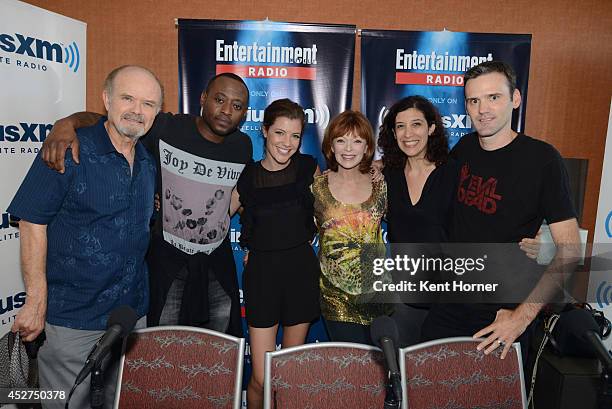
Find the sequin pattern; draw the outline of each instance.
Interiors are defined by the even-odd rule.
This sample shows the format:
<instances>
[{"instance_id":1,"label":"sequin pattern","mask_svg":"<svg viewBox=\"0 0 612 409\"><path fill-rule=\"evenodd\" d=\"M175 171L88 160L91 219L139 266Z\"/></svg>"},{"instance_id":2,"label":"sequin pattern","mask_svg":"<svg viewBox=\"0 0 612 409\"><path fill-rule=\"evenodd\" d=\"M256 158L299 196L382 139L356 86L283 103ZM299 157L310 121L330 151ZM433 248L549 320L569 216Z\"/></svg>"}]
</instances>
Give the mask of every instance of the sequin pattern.
<instances>
[{"instance_id":1,"label":"sequin pattern","mask_svg":"<svg viewBox=\"0 0 612 409\"><path fill-rule=\"evenodd\" d=\"M321 306L324 317L333 321L352 322L364 325L370 324L373 318L386 312L386 307L382 304L362 302L366 289L371 288L372 274L364 266L364 261L379 256L384 256L383 238L380 223L386 209L386 185L384 181L374 182L371 197L361 204L344 204L335 199L329 190L327 174L316 178L312 186L315 202L315 216L319 230L320 242L319 256L322 274L320 279L321 295Z\"/></svg>"}]
</instances>

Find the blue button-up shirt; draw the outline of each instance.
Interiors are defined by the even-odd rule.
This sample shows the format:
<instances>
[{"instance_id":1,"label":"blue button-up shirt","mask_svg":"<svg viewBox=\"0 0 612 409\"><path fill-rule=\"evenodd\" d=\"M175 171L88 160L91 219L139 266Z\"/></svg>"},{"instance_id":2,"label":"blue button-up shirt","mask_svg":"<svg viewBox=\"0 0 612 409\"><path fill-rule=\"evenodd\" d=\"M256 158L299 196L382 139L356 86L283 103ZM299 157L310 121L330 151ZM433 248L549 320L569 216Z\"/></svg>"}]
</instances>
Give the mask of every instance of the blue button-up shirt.
<instances>
[{"instance_id":1,"label":"blue button-up shirt","mask_svg":"<svg viewBox=\"0 0 612 409\"><path fill-rule=\"evenodd\" d=\"M70 152L66 153L65 173L61 174L45 166L39 153L7 211L22 219L35 224L47 225L47 268L48 298L47 323L76 329L99 330L105 329L109 314L117 306L126 304L134 308L140 317L146 314L148 307L148 275L144 257L149 243L149 224L152 213L156 170L153 160L141 143L136 144L133 170L125 157L115 149L104 127L105 117L94 126L81 129L77 133L80 143L80 166L73 162Z\"/></svg>"}]
</instances>

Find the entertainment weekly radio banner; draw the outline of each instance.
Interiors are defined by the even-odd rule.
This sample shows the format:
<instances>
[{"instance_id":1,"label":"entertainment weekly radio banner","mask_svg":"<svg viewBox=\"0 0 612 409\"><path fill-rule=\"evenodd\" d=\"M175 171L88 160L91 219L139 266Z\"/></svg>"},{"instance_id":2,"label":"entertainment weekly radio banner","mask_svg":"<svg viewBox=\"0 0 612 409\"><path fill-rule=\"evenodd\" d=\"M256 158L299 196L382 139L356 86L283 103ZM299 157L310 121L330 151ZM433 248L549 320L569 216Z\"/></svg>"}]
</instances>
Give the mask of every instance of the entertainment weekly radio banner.
<instances>
[{"instance_id":1,"label":"entertainment weekly radio banner","mask_svg":"<svg viewBox=\"0 0 612 409\"><path fill-rule=\"evenodd\" d=\"M241 130L251 137L253 144L253 156L255 160L261 159L263 152L263 138L261 132L264 108L273 101L282 98L288 98L304 106L307 121L300 150L317 158L320 167L325 168L325 162L321 152L321 144L325 130L331 118L351 107L356 26L289 23L258 21L179 20L179 103L181 112L196 114L200 113L200 96L209 79L216 74L230 72L242 76L249 88L249 108Z\"/></svg>"},{"instance_id":2,"label":"entertainment weekly radio banner","mask_svg":"<svg viewBox=\"0 0 612 409\"><path fill-rule=\"evenodd\" d=\"M85 109L86 65L86 24L19 1L11 0L0 0L0 87L2 94L0 101L0 172L2 179L0 186L0 210L2 214L0 224L0 337L8 332L19 310L25 304L25 292L20 269L19 230L9 225L9 215L6 210L52 126L57 119Z\"/></svg>"},{"instance_id":3,"label":"entertainment weekly radio banner","mask_svg":"<svg viewBox=\"0 0 612 409\"><path fill-rule=\"evenodd\" d=\"M189 20L178 19L179 50L179 104L181 112L198 115L200 111L200 96L210 78L219 73L231 72L243 77L249 89L249 105L245 121L240 129L251 137L253 145L253 156L255 160L261 159L263 154L263 138L261 132L264 108L275 99L288 98L299 103L304 107L307 121L300 150L317 158L320 167L325 169L325 161L321 153L321 143L329 120L351 106L352 94L356 27L348 25L331 25L250 21ZM233 218L230 233L240 284L242 280L243 254L238 243L241 228L237 218ZM317 322L309 333L309 341L328 339L321 323Z\"/></svg>"},{"instance_id":4,"label":"entertainment weekly radio banner","mask_svg":"<svg viewBox=\"0 0 612 409\"><path fill-rule=\"evenodd\" d=\"M436 32L423 32L368 30L361 31L361 108L376 130L380 127L387 109L399 99L412 95L421 95L429 99L440 111L444 125L447 129L450 148L464 135L472 131L472 124L465 110L463 87L463 74L471 67L485 61L500 60L507 62L515 69L517 76L517 86L522 96L522 104L513 114L513 129L520 131L524 130L531 45L531 34L491 34L452 32L448 31Z\"/></svg>"}]
</instances>

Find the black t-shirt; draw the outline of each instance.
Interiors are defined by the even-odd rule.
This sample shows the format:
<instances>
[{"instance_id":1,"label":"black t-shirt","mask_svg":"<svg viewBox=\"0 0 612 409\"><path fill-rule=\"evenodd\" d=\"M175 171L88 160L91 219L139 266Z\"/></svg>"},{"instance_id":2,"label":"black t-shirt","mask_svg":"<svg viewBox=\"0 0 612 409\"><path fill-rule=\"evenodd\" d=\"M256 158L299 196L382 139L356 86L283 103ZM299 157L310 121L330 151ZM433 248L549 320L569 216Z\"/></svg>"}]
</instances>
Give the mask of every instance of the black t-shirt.
<instances>
[{"instance_id":1,"label":"black t-shirt","mask_svg":"<svg viewBox=\"0 0 612 409\"><path fill-rule=\"evenodd\" d=\"M453 206L453 222L450 233L451 242L491 243L518 243L522 238L535 236L544 218L550 224L576 217L570 197L567 172L561 157L557 150L551 145L522 134L518 135L510 144L493 151L487 151L481 148L477 134L473 133L463 137L452 150L451 155L457 161L460 170L457 189Z\"/></svg>"},{"instance_id":2,"label":"black t-shirt","mask_svg":"<svg viewBox=\"0 0 612 409\"><path fill-rule=\"evenodd\" d=\"M510 144L494 151L487 151L481 148L477 134L473 133L463 137L450 153L457 162L459 169L458 181L453 200L453 220L450 231L450 241L465 243L517 243L524 237L534 237L544 218L549 224L575 218L575 213L570 199L568 176L560 155L556 149L548 144L520 133ZM434 304L423 326L424 340L448 336L464 335L469 336L493 322L497 310L501 308L515 308L518 304L493 304L466 303L462 304ZM517 274L507 279L512 280L522 280L518 274L522 271L534 271L533 262L517 247L491 247L487 249L501 249L503 257L490 257L487 261L488 272L494 270L494 263L505 264L505 272L510 264Z\"/></svg>"},{"instance_id":3,"label":"black t-shirt","mask_svg":"<svg viewBox=\"0 0 612 409\"><path fill-rule=\"evenodd\" d=\"M240 239L241 245L251 249L268 251L292 248L312 240L316 227L314 223L314 198L309 187L313 181L313 175L317 166L316 160L312 156L296 153L287 167L278 171L268 171L258 162L248 164L238 182L237 189L244 209L241 215L241 222L242 226Z\"/></svg>"},{"instance_id":4,"label":"black t-shirt","mask_svg":"<svg viewBox=\"0 0 612 409\"><path fill-rule=\"evenodd\" d=\"M403 168L385 168L384 173L387 186L388 207L387 212L388 240L392 243L435 243L448 241L448 229L452 215L452 205L454 194L456 190L457 168L455 161L451 160L434 169L427 179L418 202L413 204L410 197Z\"/></svg>"},{"instance_id":5,"label":"black t-shirt","mask_svg":"<svg viewBox=\"0 0 612 409\"><path fill-rule=\"evenodd\" d=\"M230 221L228 212L232 191L246 164L252 160L252 145L249 137L238 130L226 136L222 143L213 143L204 138L198 131L194 115L159 113L143 142L156 160L158 169L157 189L160 194L161 208L153 230L154 234L162 237L165 242L189 255L199 253L209 254L219 246L229 231Z\"/></svg>"}]
</instances>

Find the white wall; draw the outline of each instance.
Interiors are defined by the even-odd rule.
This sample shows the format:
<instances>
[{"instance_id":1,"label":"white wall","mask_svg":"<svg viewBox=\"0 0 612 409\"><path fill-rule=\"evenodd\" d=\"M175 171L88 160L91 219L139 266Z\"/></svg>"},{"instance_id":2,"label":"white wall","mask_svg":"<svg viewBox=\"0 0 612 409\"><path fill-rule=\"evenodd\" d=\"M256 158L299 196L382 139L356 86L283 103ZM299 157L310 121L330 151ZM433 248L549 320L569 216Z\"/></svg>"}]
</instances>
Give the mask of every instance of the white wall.
<instances>
[{"instance_id":1,"label":"white wall","mask_svg":"<svg viewBox=\"0 0 612 409\"><path fill-rule=\"evenodd\" d=\"M0 0L0 214L0 336L4 335L10 328L19 309L25 301L24 287L19 266L19 231L8 225L7 208L50 128L56 119L85 108L86 67L86 24L16 0Z\"/></svg>"}]
</instances>

